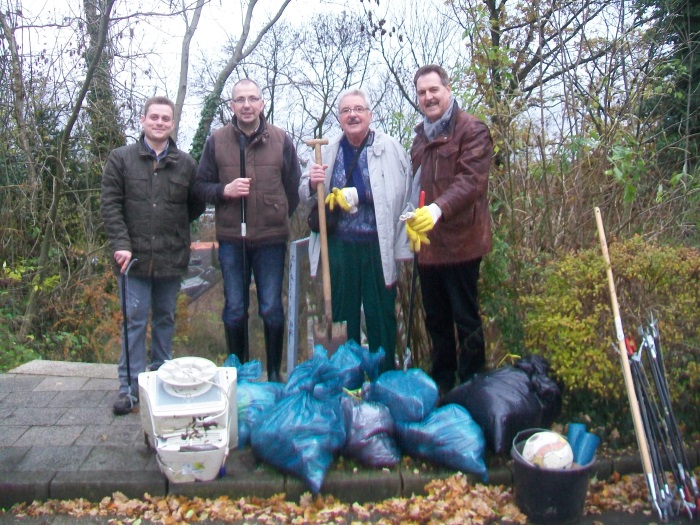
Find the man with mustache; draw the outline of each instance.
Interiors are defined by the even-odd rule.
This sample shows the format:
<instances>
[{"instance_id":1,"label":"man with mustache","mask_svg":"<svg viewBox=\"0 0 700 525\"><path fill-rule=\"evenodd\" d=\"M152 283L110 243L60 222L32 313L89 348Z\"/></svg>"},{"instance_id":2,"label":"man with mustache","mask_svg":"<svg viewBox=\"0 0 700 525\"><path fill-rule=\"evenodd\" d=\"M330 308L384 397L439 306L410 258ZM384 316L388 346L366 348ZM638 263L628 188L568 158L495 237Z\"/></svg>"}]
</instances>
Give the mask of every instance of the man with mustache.
<instances>
[{"instance_id":1,"label":"man with mustache","mask_svg":"<svg viewBox=\"0 0 700 525\"><path fill-rule=\"evenodd\" d=\"M485 344L478 303L477 285L481 260L492 249L491 224L488 206L488 177L493 148L489 128L475 117L461 110L452 95L448 75L441 66L427 65L419 68L414 77L419 106L424 116L423 122L418 125L410 153L414 175L412 202L417 203L418 191L426 191L426 205L416 210L414 217L408 220L406 226L412 250L418 253L418 265L427 330L432 342L431 375L443 395L453 387L457 376L462 383L485 366Z\"/></svg>"},{"instance_id":2,"label":"man with mustache","mask_svg":"<svg viewBox=\"0 0 700 525\"><path fill-rule=\"evenodd\" d=\"M219 244L218 255L224 283L225 304L222 316L224 324L228 352L237 356L242 363L248 360L248 313L251 270L255 280L260 316L263 321L268 381L281 381L280 371L285 331L283 306L281 297L287 245L290 234L289 219L300 201L297 192L300 176L300 169L295 147L284 130L267 123L262 112L265 103L259 85L251 79L242 79L234 85L230 106L234 115L231 123L213 132L205 145L198 169L194 188L197 195L207 202L215 204L216 237ZM242 170L241 157L246 164ZM245 224L241 211L245 210Z\"/></svg>"},{"instance_id":3,"label":"man with mustache","mask_svg":"<svg viewBox=\"0 0 700 525\"><path fill-rule=\"evenodd\" d=\"M127 368L124 346L118 363L119 393L112 409L117 416L131 413L138 403L138 389L129 391L132 383L137 385L138 373L146 371L146 331L151 316L151 335L150 370L157 370L165 360L172 359L171 341L174 333L176 301L182 277L188 268L190 253L190 234L189 223L200 216L206 206L192 193L197 164L192 157L178 148L170 135L174 127L174 103L165 97L158 96L146 100L141 118L142 135L136 143L115 149L110 153L104 169L101 186L101 212L120 285L127 278L126 296L122 301L126 306L128 323L122 341L129 340L129 364ZM132 260L136 259L126 278L124 274Z\"/></svg>"},{"instance_id":4,"label":"man with mustache","mask_svg":"<svg viewBox=\"0 0 700 525\"><path fill-rule=\"evenodd\" d=\"M323 165L313 164L303 176L299 189L299 197L310 202L316 199L316 187L320 181L331 190L326 200L331 208L338 206L343 210L335 232L328 236L328 244L332 297L332 316L334 321L347 321L348 338L360 343L361 309L364 309L369 350L374 353L381 347L386 353L381 370L393 369L397 331L395 310L397 269L397 261L411 258L404 226L399 217L410 195L410 163L406 152L398 141L381 132L370 129L372 114L367 95L359 89L351 89L340 94L338 106L338 120L343 133L330 139L328 146L323 148ZM319 234L311 233L309 247L311 274L316 276L320 251Z\"/></svg>"}]
</instances>

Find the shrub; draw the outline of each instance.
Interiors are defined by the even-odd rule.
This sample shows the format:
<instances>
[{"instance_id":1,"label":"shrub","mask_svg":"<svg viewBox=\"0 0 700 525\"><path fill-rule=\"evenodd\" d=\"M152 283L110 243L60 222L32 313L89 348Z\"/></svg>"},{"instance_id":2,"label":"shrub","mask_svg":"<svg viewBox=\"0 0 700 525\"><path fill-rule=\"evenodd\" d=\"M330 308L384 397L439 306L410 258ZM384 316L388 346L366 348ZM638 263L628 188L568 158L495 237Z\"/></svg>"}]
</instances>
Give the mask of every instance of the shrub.
<instances>
[{"instance_id":1,"label":"shrub","mask_svg":"<svg viewBox=\"0 0 700 525\"><path fill-rule=\"evenodd\" d=\"M632 426L617 347L613 345L615 332L604 262L600 250L596 248L568 254L547 264L527 295L522 297L527 348L549 360L557 377L566 387L563 418L566 422L588 415L592 423L610 429L623 425L625 429ZM697 364L700 353L700 309L700 252L689 248L661 246L636 238L610 244L609 249L624 331L627 336L636 336L638 326L649 324L650 312L658 320L670 388L677 417L692 431L700 430L700 418L695 407L700 403L700 368Z\"/></svg>"}]
</instances>

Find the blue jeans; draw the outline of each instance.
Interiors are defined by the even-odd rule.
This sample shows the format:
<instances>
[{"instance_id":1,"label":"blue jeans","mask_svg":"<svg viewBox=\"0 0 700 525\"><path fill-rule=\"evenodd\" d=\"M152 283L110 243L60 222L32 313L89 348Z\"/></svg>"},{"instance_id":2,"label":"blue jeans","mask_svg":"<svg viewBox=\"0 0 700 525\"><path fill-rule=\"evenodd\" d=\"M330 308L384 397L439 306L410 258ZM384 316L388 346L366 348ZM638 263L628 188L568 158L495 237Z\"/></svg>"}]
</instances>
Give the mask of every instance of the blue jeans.
<instances>
[{"instance_id":1,"label":"blue jeans","mask_svg":"<svg viewBox=\"0 0 700 525\"><path fill-rule=\"evenodd\" d=\"M154 369L162 365L165 360L173 359L171 345L175 327L175 310L181 280L179 277L163 279L143 278L128 276L126 283L126 305L128 321L127 326L129 353L129 366L131 378L132 392L138 395L137 384L138 374L145 371L147 359L146 348L146 334L150 316L151 337L150 367ZM122 324L122 351L118 364L118 372L120 384L120 393L126 393L128 389L128 378L125 347L126 341ZM122 301L122 280L124 276L118 275L120 301Z\"/></svg>"},{"instance_id":2,"label":"blue jeans","mask_svg":"<svg viewBox=\"0 0 700 525\"><path fill-rule=\"evenodd\" d=\"M267 328L279 328L284 326L284 313L281 296L286 252L286 242L258 246L248 241L245 250L245 274L244 272L243 243L220 242L218 255L223 278L225 301L222 317L225 326L235 328L247 326L250 294L251 272L255 280L259 307L258 312Z\"/></svg>"}]
</instances>

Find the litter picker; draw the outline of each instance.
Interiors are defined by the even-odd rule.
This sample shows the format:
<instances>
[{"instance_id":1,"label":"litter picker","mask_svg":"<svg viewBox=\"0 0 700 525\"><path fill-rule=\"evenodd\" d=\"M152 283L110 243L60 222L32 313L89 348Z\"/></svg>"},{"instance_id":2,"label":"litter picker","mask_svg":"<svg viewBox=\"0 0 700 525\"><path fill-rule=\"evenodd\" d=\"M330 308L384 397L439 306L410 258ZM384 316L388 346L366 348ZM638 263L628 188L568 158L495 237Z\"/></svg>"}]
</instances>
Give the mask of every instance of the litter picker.
<instances>
[{"instance_id":1,"label":"litter picker","mask_svg":"<svg viewBox=\"0 0 700 525\"><path fill-rule=\"evenodd\" d=\"M625 385L632 414L634 426L644 471L653 505L660 517L664 515L659 505L657 489L654 479L649 450L639 405L631 372L617 297L615 287L614 280L600 208L596 207L594 209L602 254L606 264L606 271L614 320L618 350L620 357Z\"/></svg>"},{"instance_id":2,"label":"litter picker","mask_svg":"<svg viewBox=\"0 0 700 525\"><path fill-rule=\"evenodd\" d=\"M242 248L242 288L245 294L246 286L250 287L247 274L247 257L246 240L247 232L246 215L247 199L244 195L241 199L241 226ZM242 132L239 138L240 162L240 178L246 178L246 159L245 155L246 147L246 139ZM243 364L249 360L248 337L248 312L245 310L243 324Z\"/></svg>"},{"instance_id":3,"label":"litter picker","mask_svg":"<svg viewBox=\"0 0 700 525\"><path fill-rule=\"evenodd\" d=\"M135 402L137 398L133 393L132 386L130 363L130 355L128 331L128 319L127 296L127 285L128 275L131 268L139 259L132 258L129 263L121 278L121 302L123 322L124 349L126 361L128 390L127 392L132 411L135 406Z\"/></svg>"},{"instance_id":4,"label":"litter picker","mask_svg":"<svg viewBox=\"0 0 700 525\"><path fill-rule=\"evenodd\" d=\"M414 254L411 281L411 285L409 299L409 307L406 342L406 346L404 355L403 368L404 372L407 370L411 362L412 353L410 348L414 309L418 272L417 264L418 254ZM419 207L423 207L425 202L425 190L420 190ZM396 369L400 368L397 354L396 361Z\"/></svg>"},{"instance_id":5,"label":"litter picker","mask_svg":"<svg viewBox=\"0 0 700 525\"><path fill-rule=\"evenodd\" d=\"M330 354L348 339L345 323L333 323L332 312L332 298L329 263L325 201L325 186L323 182L319 182L316 187L319 222L319 231L321 254L322 282L324 303L325 325L320 327L314 326L314 343L322 345ZM315 164L322 165L322 159L321 146L329 143L328 139L318 138L305 141L307 145L315 150Z\"/></svg>"}]
</instances>

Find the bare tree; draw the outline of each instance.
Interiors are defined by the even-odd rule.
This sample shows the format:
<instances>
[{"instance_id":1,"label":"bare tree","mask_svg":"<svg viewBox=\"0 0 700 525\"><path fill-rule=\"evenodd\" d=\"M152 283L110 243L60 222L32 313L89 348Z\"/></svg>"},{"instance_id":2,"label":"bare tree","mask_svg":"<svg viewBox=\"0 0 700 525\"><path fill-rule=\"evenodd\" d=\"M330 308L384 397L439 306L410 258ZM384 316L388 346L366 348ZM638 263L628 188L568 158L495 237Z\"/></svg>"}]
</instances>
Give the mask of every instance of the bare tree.
<instances>
[{"instance_id":1,"label":"bare tree","mask_svg":"<svg viewBox=\"0 0 700 525\"><path fill-rule=\"evenodd\" d=\"M41 289L49 257L49 250L52 245L56 228L57 216L62 194L65 176L66 158L72 133L79 116L93 78L99 66L102 53L106 45L111 13L115 0L106 0L99 8L99 14L95 20L98 25L97 36L90 50L91 59L87 66L85 76L79 91L74 101L72 109L60 134L55 170L52 176L51 201L45 220L40 252L37 264L37 273L30 291L19 336L23 339L28 334L35 316L38 302L38 294Z\"/></svg>"},{"instance_id":2,"label":"bare tree","mask_svg":"<svg viewBox=\"0 0 700 525\"><path fill-rule=\"evenodd\" d=\"M210 92L205 99L198 127L194 137L191 152L195 158L199 159L207 137L209 133L214 116L219 105L224 87L230 75L243 60L250 55L270 28L275 24L289 4L291 0L282 0L276 12L272 17L255 35L251 34L254 10L259 0L249 0L243 16L241 33L233 46L233 50L227 62L216 78Z\"/></svg>"}]
</instances>

